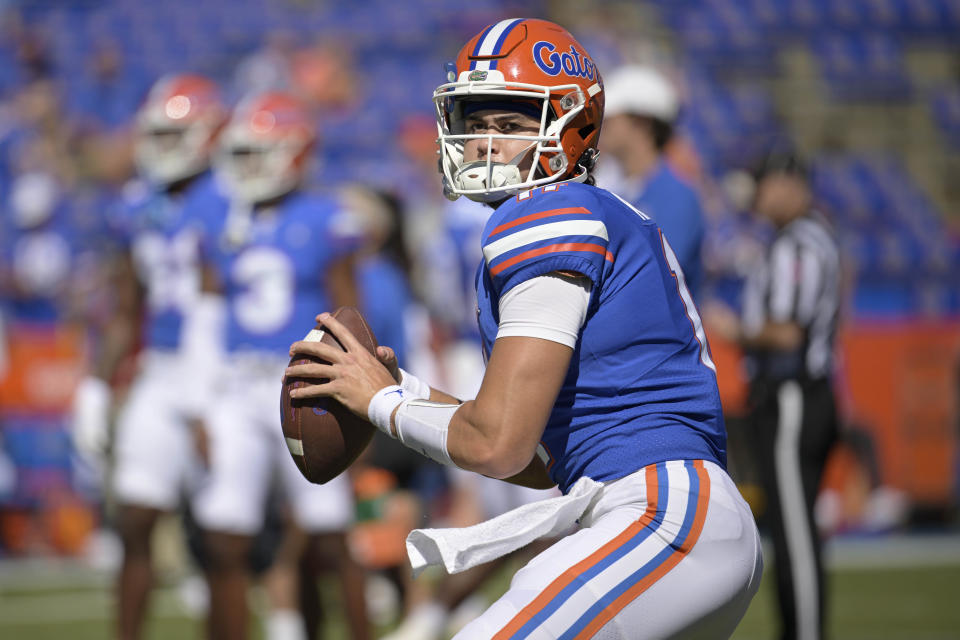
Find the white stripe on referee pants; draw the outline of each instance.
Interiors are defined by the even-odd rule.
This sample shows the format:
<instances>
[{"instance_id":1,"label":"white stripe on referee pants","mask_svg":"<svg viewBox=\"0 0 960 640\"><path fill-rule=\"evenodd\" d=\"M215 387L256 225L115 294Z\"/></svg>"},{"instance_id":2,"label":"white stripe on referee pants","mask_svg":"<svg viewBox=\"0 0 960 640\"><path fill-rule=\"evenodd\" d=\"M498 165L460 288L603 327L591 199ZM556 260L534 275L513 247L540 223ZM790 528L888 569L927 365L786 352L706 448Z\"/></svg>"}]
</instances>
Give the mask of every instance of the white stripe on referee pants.
<instances>
[{"instance_id":1,"label":"white stripe on referee pants","mask_svg":"<svg viewBox=\"0 0 960 640\"><path fill-rule=\"evenodd\" d=\"M803 416L803 395L799 383L791 380L783 383L778 390L779 420L775 446L775 464L780 501L788 553L790 559L797 623L797 640L815 640L818 636L817 614L818 604L818 589L813 542L810 537L810 531L805 503L800 460L800 434Z\"/></svg>"}]
</instances>

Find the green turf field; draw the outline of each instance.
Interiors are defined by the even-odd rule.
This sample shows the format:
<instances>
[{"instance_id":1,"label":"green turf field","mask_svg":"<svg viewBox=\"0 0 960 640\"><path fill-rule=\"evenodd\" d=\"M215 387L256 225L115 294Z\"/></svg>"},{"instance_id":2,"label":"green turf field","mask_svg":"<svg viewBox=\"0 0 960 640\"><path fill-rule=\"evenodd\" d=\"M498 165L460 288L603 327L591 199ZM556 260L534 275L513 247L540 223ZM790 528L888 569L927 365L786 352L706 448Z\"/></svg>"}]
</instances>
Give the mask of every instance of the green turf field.
<instances>
[{"instance_id":1,"label":"green turf field","mask_svg":"<svg viewBox=\"0 0 960 640\"><path fill-rule=\"evenodd\" d=\"M924 563L928 566L853 567L833 568L830 573L831 593L829 623L832 638L839 640L960 640L960 563L951 558L942 563ZM109 638L111 602L105 577L100 576L92 580L72 573L56 585L55 574L42 580L0 579L0 638L39 640L89 640ZM201 624L187 616L173 589L159 589L153 603L153 615L147 637L154 640L173 638L202 638ZM768 573L758 594L735 636L737 640L774 639L772 579ZM349 640L338 619L332 618L324 640ZM324 589L330 596L336 597L335 590ZM261 637L255 624L254 638Z\"/></svg>"}]
</instances>

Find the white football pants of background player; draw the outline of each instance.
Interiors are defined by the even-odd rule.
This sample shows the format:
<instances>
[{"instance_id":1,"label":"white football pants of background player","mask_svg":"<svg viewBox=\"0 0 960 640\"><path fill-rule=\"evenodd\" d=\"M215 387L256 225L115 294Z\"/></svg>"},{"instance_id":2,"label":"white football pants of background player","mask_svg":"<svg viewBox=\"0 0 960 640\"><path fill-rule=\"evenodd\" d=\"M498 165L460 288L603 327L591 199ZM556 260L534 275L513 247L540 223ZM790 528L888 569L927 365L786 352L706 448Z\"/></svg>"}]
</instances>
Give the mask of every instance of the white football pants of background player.
<instances>
[{"instance_id":1,"label":"white football pants of background player","mask_svg":"<svg viewBox=\"0 0 960 640\"><path fill-rule=\"evenodd\" d=\"M196 499L196 518L204 529L247 535L254 535L263 524L264 504L273 472L277 472L296 523L308 533L343 531L353 522L354 510L352 495L348 479L344 474L324 485L312 484L304 478L292 459L283 438L278 407L286 360L273 354L237 353L230 357L227 364L229 375L219 376L221 388L216 390L207 418L211 452L211 475Z\"/></svg>"}]
</instances>

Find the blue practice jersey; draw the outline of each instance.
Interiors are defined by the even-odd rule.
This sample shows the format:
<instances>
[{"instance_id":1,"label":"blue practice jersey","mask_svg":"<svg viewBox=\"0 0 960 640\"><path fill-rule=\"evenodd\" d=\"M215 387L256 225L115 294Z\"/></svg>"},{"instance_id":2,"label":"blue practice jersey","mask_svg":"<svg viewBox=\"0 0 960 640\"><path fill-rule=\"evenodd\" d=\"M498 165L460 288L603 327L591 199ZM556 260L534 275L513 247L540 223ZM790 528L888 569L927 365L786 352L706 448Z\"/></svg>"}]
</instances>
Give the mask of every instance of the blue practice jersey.
<instances>
[{"instance_id":1,"label":"blue practice jersey","mask_svg":"<svg viewBox=\"0 0 960 640\"><path fill-rule=\"evenodd\" d=\"M479 320L485 352L490 352L497 334L499 298L522 281L554 271L574 271L589 277L593 284L588 313L567 374L541 440L551 478L565 491L582 475L601 481L623 477L649 464L676 459L706 459L725 465L726 438L714 368L699 318L675 255L656 224L609 191L578 183L563 183L529 191L503 203L490 217L482 238L484 258L477 277Z\"/></svg>"},{"instance_id":2,"label":"blue practice jersey","mask_svg":"<svg viewBox=\"0 0 960 640\"><path fill-rule=\"evenodd\" d=\"M147 188L126 203L116 222L120 243L131 253L137 275L145 289L144 346L151 349L174 350L179 348L184 315L199 298L201 277L199 251L206 238L217 236L223 223L225 204L211 175L207 173L194 180L183 193L174 196Z\"/></svg>"},{"instance_id":3,"label":"blue practice jersey","mask_svg":"<svg viewBox=\"0 0 960 640\"><path fill-rule=\"evenodd\" d=\"M291 343L302 339L315 324L315 315L333 310L330 296L324 285L324 277L332 262L355 249L356 237L355 233L343 233L338 204L331 198L313 194L293 193L277 206L255 212L245 241L234 247L224 237L211 247L211 256L222 283L227 304L226 347L229 352L248 351L270 352L285 355Z\"/></svg>"},{"instance_id":4,"label":"blue practice jersey","mask_svg":"<svg viewBox=\"0 0 960 640\"><path fill-rule=\"evenodd\" d=\"M660 163L644 184L641 193L630 199L632 204L654 220L660 227L670 243L685 274L688 287L695 296L699 293L703 278L703 268L701 252L704 233L704 217L700 202L695 190L676 175L666 163Z\"/></svg>"}]
</instances>

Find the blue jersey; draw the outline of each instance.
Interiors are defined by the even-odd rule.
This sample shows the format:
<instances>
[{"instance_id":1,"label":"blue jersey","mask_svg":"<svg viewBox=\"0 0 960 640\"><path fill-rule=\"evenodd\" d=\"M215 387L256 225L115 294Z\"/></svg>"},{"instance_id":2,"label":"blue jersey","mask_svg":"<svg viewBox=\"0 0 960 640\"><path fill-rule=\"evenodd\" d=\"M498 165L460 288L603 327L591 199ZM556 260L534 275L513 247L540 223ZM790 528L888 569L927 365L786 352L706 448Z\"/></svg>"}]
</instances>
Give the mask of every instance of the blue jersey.
<instances>
[{"instance_id":1,"label":"blue jersey","mask_svg":"<svg viewBox=\"0 0 960 640\"><path fill-rule=\"evenodd\" d=\"M675 255L656 224L609 191L578 183L562 183L526 192L505 202L492 214L482 235L483 260L477 278L479 321L485 352L490 352L497 334L499 298L523 281L557 270L578 272L593 281L588 313L567 374L541 440L551 478L565 491L582 475L601 481L623 477L649 464L676 459L706 459L725 465L726 438L714 368L700 321Z\"/></svg>"},{"instance_id":2,"label":"blue jersey","mask_svg":"<svg viewBox=\"0 0 960 640\"><path fill-rule=\"evenodd\" d=\"M644 184L642 191L634 198L630 198L632 204L654 220L660 227L670 243L683 270L689 289L696 295L701 287L703 278L703 268L701 252L704 233L704 217L698 196L693 188L676 176L667 164L661 162Z\"/></svg>"},{"instance_id":3,"label":"blue jersey","mask_svg":"<svg viewBox=\"0 0 960 640\"><path fill-rule=\"evenodd\" d=\"M324 277L331 264L355 248L356 235L341 233L339 206L333 199L312 194L293 193L276 207L257 211L253 216L246 240L234 247L224 239L211 246L211 256L219 274L227 304L226 347L229 352L248 351L272 352L285 355L291 343L302 339L315 324L315 315L332 309L332 302L324 284Z\"/></svg>"},{"instance_id":4,"label":"blue jersey","mask_svg":"<svg viewBox=\"0 0 960 640\"><path fill-rule=\"evenodd\" d=\"M225 204L210 174L204 174L192 182L183 193L173 196L154 190L146 190L127 203L117 222L120 241L131 254L138 277L145 289L144 346L151 349L174 350L179 348L184 315L199 298L201 277L199 248L206 238L217 236L223 223Z\"/></svg>"}]
</instances>

